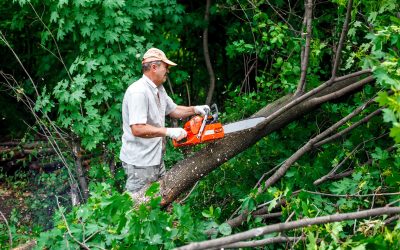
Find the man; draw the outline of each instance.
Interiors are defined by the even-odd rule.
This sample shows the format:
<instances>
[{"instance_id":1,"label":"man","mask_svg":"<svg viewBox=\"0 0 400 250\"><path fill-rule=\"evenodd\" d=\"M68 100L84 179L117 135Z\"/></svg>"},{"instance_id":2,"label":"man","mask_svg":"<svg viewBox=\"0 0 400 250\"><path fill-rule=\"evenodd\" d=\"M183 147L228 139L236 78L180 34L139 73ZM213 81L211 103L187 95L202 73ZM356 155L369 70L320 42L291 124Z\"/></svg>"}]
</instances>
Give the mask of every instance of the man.
<instances>
[{"instance_id":1,"label":"man","mask_svg":"<svg viewBox=\"0 0 400 250\"><path fill-rule=\"evenodd\" d=\"M177 106L167 94L163 86L169 72L169 67L178 65L171 61L165 56L164 52L156 48L151 48L144 54L142 62L143 77L129 86L124 96L122 107L123 128L122 143L122 147L120 153L120 159L127 175L126 190L132 194L138 191L146 184L155 181L166 173L163 160L163 155L165 151L166 136L178 140L184 139L187 135L185 130L181 128L165 128L165 116L182 119L195 114L205 115L209 108L207 105L195 106Z\"/></svg>"}]
</instances>

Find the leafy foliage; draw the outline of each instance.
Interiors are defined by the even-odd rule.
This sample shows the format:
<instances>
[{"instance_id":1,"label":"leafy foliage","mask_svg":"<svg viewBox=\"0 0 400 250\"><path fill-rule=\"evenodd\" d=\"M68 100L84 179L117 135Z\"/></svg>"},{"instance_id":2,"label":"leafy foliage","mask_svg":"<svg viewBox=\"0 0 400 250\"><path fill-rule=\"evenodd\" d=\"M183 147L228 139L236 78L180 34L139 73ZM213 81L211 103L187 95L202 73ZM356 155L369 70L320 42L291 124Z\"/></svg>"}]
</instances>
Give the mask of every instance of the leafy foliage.
<instances>
[{"instance_id":1,"label":"leafy foliage","mask_svg":"<svg viewBox=\"0 0 400 250\"><path fill-rule=\"evenodd\" d=\"M151 201L136 206L128 194L116 192L108 185L103 183L93 187L93 193L87 203L77 207L67 214L64 208L60 207L55 216L55 228L40 235L38 242L37 249L52 247L56 248L79 247L79 244L84 244L88 247L115 248L115 247L126 248L155 249L163 248L170 249L180 245L185 242L202 240L206 239L205 230L212 228L218 228L220 233L225 235L230 234L229 226L225 224L218 225L212 218L215 214L202 213L208 219L205 223L195 218L188 206L174 204L171 213L162 210L159 205L161 198L156 196L159 187L155 184L149 188L146 194Z\"/></svg>"}]
</instances>

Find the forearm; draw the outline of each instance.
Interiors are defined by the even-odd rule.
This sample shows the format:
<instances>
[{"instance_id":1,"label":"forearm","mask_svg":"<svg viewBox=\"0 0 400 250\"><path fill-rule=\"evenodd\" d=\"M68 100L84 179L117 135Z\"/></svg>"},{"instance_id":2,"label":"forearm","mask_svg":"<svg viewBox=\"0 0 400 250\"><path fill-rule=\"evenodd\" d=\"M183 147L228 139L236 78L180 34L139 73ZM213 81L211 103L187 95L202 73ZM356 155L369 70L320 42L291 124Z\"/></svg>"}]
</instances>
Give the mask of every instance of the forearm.
<instances>
[{"instance_id":1,"label":"forearm","mask_svg":"<svg viewBox=\"0 0 400 250\"><path fill-rule=\"evenodd\" d=\"M145 124L134 124L136 125L131 125L131 131L133 135L138 137L145 138L164 137L166 136L166 128L162 127L156 127L151 125Z\"/></svg>"},{"instance_id":2,"label":"forearm","mask_svg":"<svg viewBox=\"0 0 400 250\"><path fill-rule=\"evenodd\" d=\"M195 113L194 106L177 106L177 107L174 111L169 114L172 118L181 119L194 115L195 115Z\"/></svg>"}]
</instances>

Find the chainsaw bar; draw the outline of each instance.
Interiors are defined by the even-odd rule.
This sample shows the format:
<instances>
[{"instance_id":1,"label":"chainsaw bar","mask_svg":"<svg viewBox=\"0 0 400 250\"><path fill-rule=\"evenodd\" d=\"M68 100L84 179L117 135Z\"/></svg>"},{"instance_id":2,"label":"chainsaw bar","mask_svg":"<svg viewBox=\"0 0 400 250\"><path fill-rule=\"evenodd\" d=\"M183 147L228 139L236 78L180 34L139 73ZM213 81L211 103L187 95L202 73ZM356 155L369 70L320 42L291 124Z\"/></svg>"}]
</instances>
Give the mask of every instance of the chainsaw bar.
<instances>
[{"instance_id":1,"label":"chainsaw bar","mask_svg":"<svg viewBox=\"0 0 400 250\"><path fill-rule=\"evenodd\" d=\"M252 128L256 126L260 123L264 121L267 118L263 117L254 117L256 118L251 118L239 121L224 125L223 127L224 131L225 134L237 132L243 130Z\"/></svg>"}]
</instances>

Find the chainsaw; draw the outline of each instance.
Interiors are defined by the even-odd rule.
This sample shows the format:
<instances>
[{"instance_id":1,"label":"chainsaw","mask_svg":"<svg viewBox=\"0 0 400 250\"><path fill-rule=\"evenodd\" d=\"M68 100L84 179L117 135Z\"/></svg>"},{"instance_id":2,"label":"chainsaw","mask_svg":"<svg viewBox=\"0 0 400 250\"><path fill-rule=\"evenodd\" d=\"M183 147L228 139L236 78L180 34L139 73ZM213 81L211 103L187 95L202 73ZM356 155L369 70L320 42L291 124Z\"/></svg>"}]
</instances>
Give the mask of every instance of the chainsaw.
<instances>
[{"instance_id":1,"label":"chainsaw","mask_svg":"<svg viewBox=\"0 0 400 250\"><path fill-rule=\"evenodd\" d=\"M185 124L183 128L187 133L187 137L179 141L173 140L174 147L189 146L195 145L201 143L214 141L218 139L224 138L225 134L236 132L254 127L258 124L267 119L263 117L258 117L247 119L240 121L228 124L223 126L218 120L218 109L216 104L213 104L203 117L198 115L193 117L188 121Z\"/></svg>"}]
</instances>

